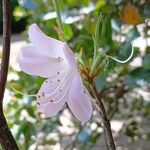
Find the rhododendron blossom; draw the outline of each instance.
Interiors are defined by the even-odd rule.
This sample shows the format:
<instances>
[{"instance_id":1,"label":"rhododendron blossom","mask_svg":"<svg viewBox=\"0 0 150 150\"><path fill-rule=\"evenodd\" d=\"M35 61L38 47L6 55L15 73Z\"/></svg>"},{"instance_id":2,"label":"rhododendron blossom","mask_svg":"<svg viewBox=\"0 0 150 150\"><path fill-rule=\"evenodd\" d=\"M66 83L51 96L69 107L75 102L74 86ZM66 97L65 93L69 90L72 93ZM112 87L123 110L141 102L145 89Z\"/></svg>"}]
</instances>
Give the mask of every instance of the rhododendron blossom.
<instances>
[{"instance_id":1,"label":"rhododendron blossom","mask_svg":"<svg viewBox=\"0 0 150 150\"><path fill-rule=\"evenodd\" d=\"M28 74L33 75L39 76L47 78L41 87L37 95L38 111L44 113L46 117L51 117L56 115L64 105L66 103L67 103L72 112L78 120L84 123L89 120L92 114L92 109L93 111L91 100L92 99L87 90L84 86L80 75L78 70L76 61L72 52L68 45L65 43L49 37L44 34L39 28L36 24L30 26L28 34L29 34L29 39L31 40L31 44L28 46L23 48L19 57L19 64L21 69Z\"/></svg>"}]
</instances>

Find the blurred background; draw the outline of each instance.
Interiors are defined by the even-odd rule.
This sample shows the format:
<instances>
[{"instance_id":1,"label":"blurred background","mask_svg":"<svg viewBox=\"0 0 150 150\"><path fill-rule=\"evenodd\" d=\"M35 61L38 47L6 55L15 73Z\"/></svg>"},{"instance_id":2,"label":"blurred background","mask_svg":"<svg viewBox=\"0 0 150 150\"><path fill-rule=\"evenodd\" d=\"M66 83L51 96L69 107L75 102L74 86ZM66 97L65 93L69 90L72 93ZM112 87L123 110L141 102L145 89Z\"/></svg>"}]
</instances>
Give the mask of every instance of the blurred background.
<instances>
[{"instance_id":1,"label":"blurred background","mask_svg":"<svg viewBox=\"0 0 150 150\"><path fill-rule=\"evenodd\" d=\"M86 64L91 61L93 53L93 43L92 36L95 30L96 22L101 11L104 16L102 24L102 31L100 34L101 49L105 51L108 55L114 56L121 60L125 60L130 54L133 45L135 50L133 58L127 64L120 64L110 60L108 69L101 71L95 82L98 91L105 104L108 116L111 120L112 129L118 150L150 150L150 1L148 0L63 0L59 0L59 6L61 10L61 14L65 31L65 35L72 50L73 50L77 56L81 48L83 49L83 59ZM43 116L39 115L36 108L36 99L27 95L37 93L44 79L37 77L33 77L21 72L17 63L17 57L22 47L28 44L27 28L33 23L37 23L47 35L58 39L58 30L56 22L56 14L51 0L11 0L12 30L12 36L10 64L7 87L5 94L4 104L5 114L12 132L21 150L70 150L74 149L78 150L82 149L87 150L106 150L103 132L101 125L101 119L95 110L93 113L93 118L83 126L77 121L66 107L55 117L44 119ZM0 0L0 56L1 58L2 42L2 0ZM23 96L15 92L12 87L25 94Z\"/></svg>"}]
</instances>

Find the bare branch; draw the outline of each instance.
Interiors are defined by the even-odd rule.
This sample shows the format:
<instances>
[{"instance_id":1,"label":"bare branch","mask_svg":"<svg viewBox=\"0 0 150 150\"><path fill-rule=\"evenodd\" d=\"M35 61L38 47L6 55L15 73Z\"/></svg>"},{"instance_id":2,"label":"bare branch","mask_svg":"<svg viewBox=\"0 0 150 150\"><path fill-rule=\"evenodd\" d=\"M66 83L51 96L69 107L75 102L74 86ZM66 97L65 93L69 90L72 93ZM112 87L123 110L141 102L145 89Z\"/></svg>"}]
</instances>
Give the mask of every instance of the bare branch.
<instances>
[{"instance_id":1,"label":"bare branch","mask_svg":"<svg viewBox=\"0 0 150 150\"><path fill-rule=\"evenodd\" d=\"M99 97L99 95L96 88L94 82L93 84L93 80L90 84L90 88L95 98L95 102L97 111L98 111L102 118L104 131L105 136L107 144L107 149L110 150L116 150L114 140L112 134L110 122L107 116L105 108L102 101Z\"/></svg>"},{"instance_id":2,"label":"bare branch","mask_svg":"<svg viewBox=\"0 0 150 150\"><path fill-rule=\"evenodd\" d=\"M17 144L16 143L8 126L7 123L6 119L3 112L3 100L5 88L6 83L7 79L8 69L9 61L10 49L10 45L11 29L10 4L10 0L3 0L3 48L1 64L0 77L0 143L3 149L6 150L18 150Z\"/></svg>"}]
</instances>

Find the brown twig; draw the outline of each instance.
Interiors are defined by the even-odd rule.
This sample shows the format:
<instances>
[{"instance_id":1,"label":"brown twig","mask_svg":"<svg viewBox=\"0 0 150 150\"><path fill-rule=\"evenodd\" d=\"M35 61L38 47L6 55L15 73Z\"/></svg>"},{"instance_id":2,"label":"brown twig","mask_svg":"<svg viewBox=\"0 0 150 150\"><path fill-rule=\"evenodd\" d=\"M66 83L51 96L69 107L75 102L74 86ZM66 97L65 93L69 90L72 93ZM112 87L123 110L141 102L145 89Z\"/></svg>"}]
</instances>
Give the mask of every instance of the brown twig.
<instances>
[{"instance_id":1,"label":"brown twig","mask_svg":"<svg viewBox=\"0 0 150 150\"><path fill-rule=\"evenodd\" d=\"M90 88L95 98L95 102L97 107L96 106L97 110L101 116L102 117L104 132L106 140L107 148L109 150L116 150L115 144L114 141L112 134L110 122L107 117L106 111L102 101L99 97L99 95L96 88L94 82L93 84L93 80L90 84Z\"/></svg>"},{"instance_id":2,"label":"brown twig","mask_svg":"<svg viewBox=\"0 0 150 150\"><path fill-rule=\"evenodd\" d=\"M7 124L7 122L3 112L3 100L5 88L7 78L8 70L9 61L10 49L10 44L11 30L11 26L10 9L10 1L8 0L3 0L3 35L3 48L1 64L0 77L0 143L3 149L6 150L18 150L18 147Z\"/></svg>"}]
</instances>

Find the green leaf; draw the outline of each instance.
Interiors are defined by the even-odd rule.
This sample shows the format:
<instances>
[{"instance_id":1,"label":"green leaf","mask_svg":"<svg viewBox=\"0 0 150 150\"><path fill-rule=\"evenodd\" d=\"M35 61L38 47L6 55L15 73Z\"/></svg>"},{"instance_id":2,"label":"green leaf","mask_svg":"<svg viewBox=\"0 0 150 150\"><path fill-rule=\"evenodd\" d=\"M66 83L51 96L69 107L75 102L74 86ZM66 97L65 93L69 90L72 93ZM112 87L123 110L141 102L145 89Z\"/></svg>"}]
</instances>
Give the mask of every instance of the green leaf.
<instances>
[{"instance_id":1,"label":"green leaf","mask_svg":"<svg viewBox=\"0 0 150 150\"><path fill-rule=\"evenodd\" d=\"M140 36L140 34L137 29L136 27L133 28L128 31L128 33L126 37L126 41L131 42L133 40L134 40Z\"/></svg>"},{"instance_id":2,"label":"green leaf","mask_svg":"<svg viewBox=\"0 0 150 150\"><path fill-rule=\"evenodd\" d=\"M121 60L125 60L129 57L131 53L132 47L131 43L126 43L128 44L124 44L120 49L118 55L118 59Z\"/></svg>"},{"instance_id":3,"label":"green leaf","mask_svg":"<svg viewBox=\"0 0 150 150\"><path fill-rule=\"evenodd\" d=\"M96 4L96 8L94 9L99 10L102 8L106 5L106 0L99 0Z\"/></svg>"},{"instance_id":4,"label":"green leaf","mask_svg":"<svg viewBox=\"0 0 150 150\"><path fill-rule=\"evenodd\" d=\"M132 129L128 128L126 130L126 135L132 138L135 136L135 133Z\"/></svg>"},{"instance_id":5,"label":"green leaf","mask_svg":"<svg viewBox=\"0 0 150 150\"><path fill-rule=\"evenodd\" d=\"M81 0L80 3L84 5L88 5L89 4L89 0Z\"/></svg>"},{"instance_id":6,"label":"green leaf","mask_svg":"<svg viewBox=\"0 0 150 150\"><path fill-rule=\"evenodd\" d=\"M144 56L143 62L143 66L145 69L149 69L150 71L150 54L148 54Z\"/></svg>"},{"instance_id":7,"label":"green leaf","mask_svg":"<svg viewBox=\"0 0 150 150\"><path fill-rule=\"evenodd\" d=\"M47 145L45 144L51 145L55 145L57 142L55 140L51 139L47 140L44 140L42 143L42 145Z\"/></svg>"},{"instance_id":8,"label":"green leaf","mask_svg":"<svg viewBox=\"0 0 150 150\"><path fill-rule=\"evenodd\" d=\"M129 86L133 87L142 86L147 83L150 83L150 71L148 70L143 69L145 68L140 67L138 68L137 68L130 72L129 75L128 74L125 80L125 81Z\"/></svg>"},{"instance_id":9,"label":"green leaf","mask_svg":"<svg viewBox=\"0 0 150 150\"><path fill-rule=\"evenodd\" d=\"M102 21L104 16L101 14L100 14L98 18L97 25L96 23L95 36L95 49L97 50L98 47L100 43L100 38L102 27Z\"/></svg>"},{"instance_id":10,"label":"green leaf","mask_svg":"<svg viewBox=\"0 0 150 150\"><path fill-rule=\"evenodd\" d=\"M16 135L16 140L19 140L20 136L20 135L24 133L24 130L26 130L28 126L28 123L25 121L23 121L20 125L20 126Z\"/></svg>"},{"instance_id":11,"label":"green leaf","mask_svg":"<svg viewBox=\"0 0 150 150\"><path fill-rule=\"evenodd\" d=\"M90 142L92 143L96 143L97 139L99 139L101 135L101 133L98 133L94 134L92 137L91 135Z\"/></svg>"},{"instance_id":12,"label":"green leaf","mask_svg":"<svg viewBox=\"0 0 150 150\"><path fill-rule=\"evenodd\" d=\"M105 5L102 9L103 13L108 15L112 13L117 11L117 7L114 5Z\"/></svg>"},{"instance_id":13,"label":"green leaf","mask_svg":"<svg viewBox=\"0 0 150 150\"><path fill-rule=\"evenodd\" d=\"M111 20L110 16L111 15L107 16L103 19L102 24L101 36L100 41L103 46L113 45L112 44L112 33Z\"/></svg>"},{"instance_id":14,"label":"green leaf","mask_svg":"<svg viewBox=\"0 0 150 150\"><path fill-rule=\"evenodd\" d=\"M79 1L77 0L65 0L66 5L65 3L66 6L75 7L83 5L88 5L89 4L89 0L81 0L79 4Z\"/></svg>"},{"instance_id":15,"label":"green leaf","mask_svg":"<svg viewBox=\"0 0 150 150\"><path fill-rule=\"evenodd\" d=\"M28 113L31 117L36 118L35 114L34 113L34 108L30 107L32 106L27 106L26 108Z\"/></svg>"},{"instance_id":16,"label":"green leaf","mask_svg":"<svg viewBox=\"0 0 150 150\"><path fill-rule=\"evenodd\" d=\"M150 54L150 46L147 46L145 52L147 53L145 54Z\"/></svg>"},{"instance_id":17,"label":"green leaf","mask_svg":"<svg viewBox=\"0 0 150 150\"><path fill-rule=\"evenodd\" d=\"M64 31L64 35L66 40L70 40L73 36L73 32L71 26L67 24L63 24Z\"/></svg>"},{"instance_id":18,"label":"green leaf","mask_svg":"<svg viewBox=\"0 0 150 150\"><path fill-rule=\"evenodd\" d=\"M14 87L13 88L19 91L22 90L23 87L22 86L20 83L15 82L11 81L13 82L10 82L8 86L10 87Z\"/></svg>"}]
</instances>

